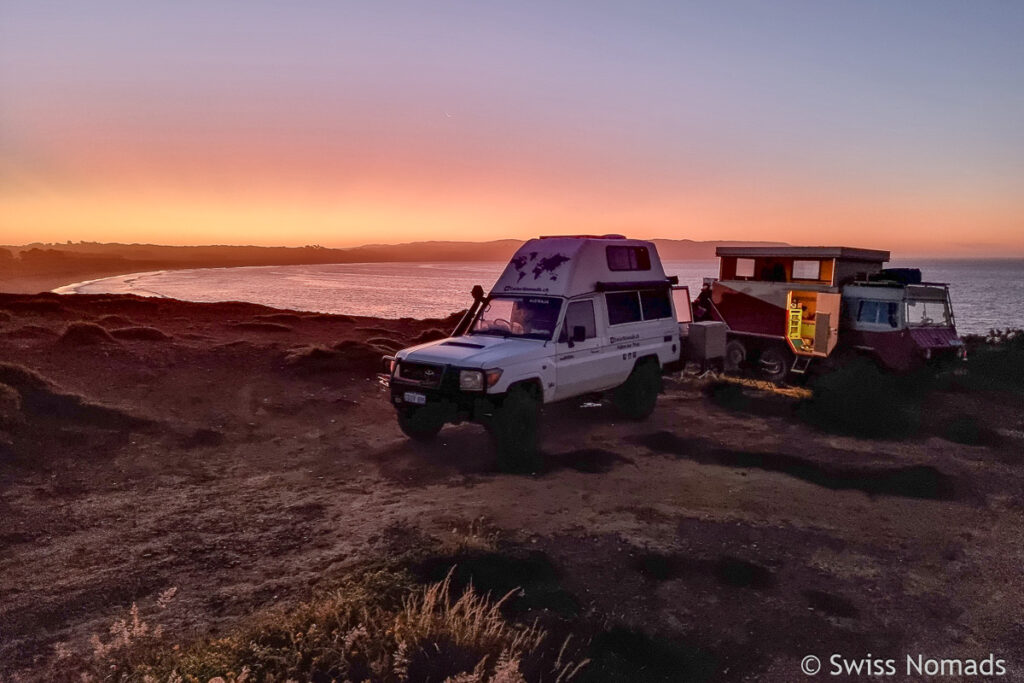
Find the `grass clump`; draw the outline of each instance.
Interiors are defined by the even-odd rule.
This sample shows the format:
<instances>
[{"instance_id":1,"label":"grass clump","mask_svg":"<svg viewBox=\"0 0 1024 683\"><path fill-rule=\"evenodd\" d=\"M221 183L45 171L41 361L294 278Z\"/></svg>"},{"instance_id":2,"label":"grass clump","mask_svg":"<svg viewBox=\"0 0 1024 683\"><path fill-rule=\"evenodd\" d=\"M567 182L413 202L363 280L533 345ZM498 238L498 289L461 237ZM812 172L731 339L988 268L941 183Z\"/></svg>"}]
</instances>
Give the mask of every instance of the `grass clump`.
<instances>
[{"instance_id":1,"label":"grass clump","mask_svg":"<svg viewBox=\"0 0 1024 683\"><path fill-rule=\"evenodd\" d=\"M226 637L209 640L183 649L171 645L143 620L134 604L127 617L116 621L107 639L93 639L93 650L86 663L83 680L138 681L268 681L425 681L519 683L548 635L539 627L508 621L500 608L511 593L496 601L469 588L455 597L450 576L434 584L411 588L408 576L396 570L376 570L351 579L332 592L292 609L266 614ZM566 661L561 653L550 665L553 673L544 680L569 681L583 665Z\"/></svg>"},{"instance_id":2,"label":"grass clump","mask_svg":"<svg viewBox=\"0 0 1024 683\"><path fill-rule=\"evenodd\" d=\"M86 346L107 343L116 343L114 339L106 329L95 323L79 321L69 324L61 334L58 342L71 346Z\"/></svg>"}]
</instances>

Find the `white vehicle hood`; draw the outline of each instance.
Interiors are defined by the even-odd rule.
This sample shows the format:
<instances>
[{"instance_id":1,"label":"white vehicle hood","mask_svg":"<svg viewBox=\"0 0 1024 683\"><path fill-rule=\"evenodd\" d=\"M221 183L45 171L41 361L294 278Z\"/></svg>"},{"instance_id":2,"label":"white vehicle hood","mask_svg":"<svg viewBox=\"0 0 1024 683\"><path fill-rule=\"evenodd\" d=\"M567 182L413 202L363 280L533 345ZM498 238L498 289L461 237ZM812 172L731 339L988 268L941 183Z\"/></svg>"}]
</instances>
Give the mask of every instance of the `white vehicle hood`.
<instances>
[{"instance_id":1,"label":"white vehicle hood","mask_svg":"<svg viewBox=\"0 0 1024 683\"><path fill-rule=\"evenodd\" d=\"M491 369L548 355L550 351L542 340L503 337L491 335L477 334L444 339L404 349L395 355L400 360L472 368Z\"/></svg>"}]
</instances>

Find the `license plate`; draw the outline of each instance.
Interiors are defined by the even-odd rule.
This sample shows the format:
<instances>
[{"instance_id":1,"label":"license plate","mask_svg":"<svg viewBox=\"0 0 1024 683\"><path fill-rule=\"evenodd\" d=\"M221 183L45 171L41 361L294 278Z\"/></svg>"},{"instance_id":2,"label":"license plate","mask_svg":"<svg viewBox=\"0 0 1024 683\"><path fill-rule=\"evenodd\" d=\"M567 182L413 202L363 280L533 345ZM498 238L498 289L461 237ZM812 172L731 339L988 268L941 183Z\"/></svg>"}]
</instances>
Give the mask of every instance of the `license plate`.
<instances>
[{"instance_id":1,"label":"license plate","mask_svg":"<svg viewBox=\"0 0 1024 683\"><path fill-rule=\"evenodd\" d=\"M403 397L405 402L415 404L422 405L426 404L427 400L426 395L421 393L415 392L405 392Z\"/></svg>"}]
</instances>

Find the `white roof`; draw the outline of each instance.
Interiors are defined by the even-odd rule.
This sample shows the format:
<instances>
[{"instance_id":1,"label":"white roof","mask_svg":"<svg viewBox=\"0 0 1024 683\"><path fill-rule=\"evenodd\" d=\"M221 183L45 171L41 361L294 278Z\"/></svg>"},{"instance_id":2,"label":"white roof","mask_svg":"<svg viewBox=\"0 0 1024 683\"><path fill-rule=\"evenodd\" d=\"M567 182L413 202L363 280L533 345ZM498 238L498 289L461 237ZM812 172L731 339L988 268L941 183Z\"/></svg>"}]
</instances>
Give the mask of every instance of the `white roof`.
<instances>
[{"instance_id":1,"label":"white roof","mask_svg":"<svg viewBox=\"0 0 1024 683\"><path fill-rule=\"evenodd\" d=\"M551 237L532 239L519 248L491 290L491 296L526 294L539 294L552 296L573 297L598 290L598 283L666 283L666 277L655 246L652 242L610 236L606 237ZM646 247L651 267L645 270L612 270L609 266L607 247Z\"/></svg>"}]
</instances>

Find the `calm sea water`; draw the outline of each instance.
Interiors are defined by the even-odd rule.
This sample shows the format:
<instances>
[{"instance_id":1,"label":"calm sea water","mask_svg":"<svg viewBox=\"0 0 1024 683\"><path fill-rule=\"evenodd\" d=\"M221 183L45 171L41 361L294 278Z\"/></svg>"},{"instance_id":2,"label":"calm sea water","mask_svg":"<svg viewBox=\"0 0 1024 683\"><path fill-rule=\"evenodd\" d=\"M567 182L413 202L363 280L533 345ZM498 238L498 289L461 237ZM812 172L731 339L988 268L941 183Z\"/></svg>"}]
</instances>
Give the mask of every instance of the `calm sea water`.
<instances>
[{"instance_id":1,"label":"calm sea water","mask_svg":"<svg viewBox=\"0 0 1024 683\"><path fill-rule=\"evenodd\" d=\"M162 271L126 275L66 286L55 290L64 293L129 293L203 302L242 300L279 308L391 318L407 317L420 318L444 316L469 306L472 285L481 284L487 290L500 274L505 264L494 262L461 263L382 263L247 267ZM948 282L960 333L983 333L991 328L1024 327L1024 260L920 261L908 262L894 261L891 266L920 267L927 281ZM717 275L717 261L665 261L666 273L678 275L682 284L690 285L692 294L699 291L703 278Z\"/></svg>"}]
</instances>

